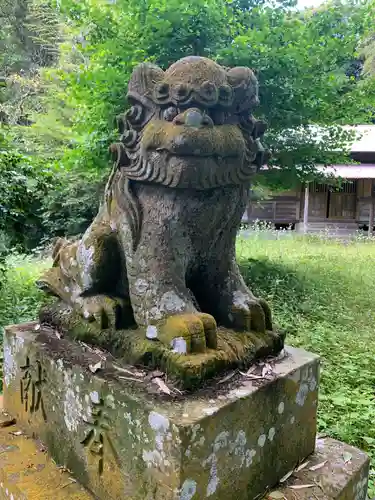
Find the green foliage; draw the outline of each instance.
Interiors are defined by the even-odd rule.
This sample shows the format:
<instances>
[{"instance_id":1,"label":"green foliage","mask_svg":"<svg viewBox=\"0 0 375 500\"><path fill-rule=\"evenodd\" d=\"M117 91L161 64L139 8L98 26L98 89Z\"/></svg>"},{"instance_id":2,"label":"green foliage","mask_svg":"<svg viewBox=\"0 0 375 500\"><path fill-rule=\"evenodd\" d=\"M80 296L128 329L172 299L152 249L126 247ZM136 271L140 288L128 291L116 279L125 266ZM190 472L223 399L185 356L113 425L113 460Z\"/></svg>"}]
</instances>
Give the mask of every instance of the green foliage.
<instances>
[{"instance_id":1,"label":"green foliage","mask_svg":"<svg viewBox=\"0 0 375 500\"><path fill-rule=\"evenodd\" d=\"M52 264L48 261L42 261L37 258L19 255L14 253L7 256L7 270L4 274L3 289L0 282L0 383L0 395L2 391L2 344L3 328L8 325L28 321L35 320L39 309L48 300L45 294L36 288L35 284L35 280L39 277L43 270Z\"/></svg>"},{"instance_id":2,"label":"green foliage","mask_svg":"<svg viewBox=\"0 0 375 500\"><path fill-rule=\"evenodd\" d=\"M58 54L59 32L59 23L56 10L51 7L50 2L37 0L0 0L0 72L7 75L15 71L21 70L26 71L36 66L49 66L55 61Z\"/></svg>"},{"instance_id":3,"label":"green foliage","mask_svg":"<svg viewBox=\"0 0 375 500\"><path fill-rule=\"evenodd\" d=\"M135 65L145 59L154 62L165 68L176 59L192 54L209 56L226 65L245 65L255 68L259 78L261 106L257 114L268 121L270 129L267 135L268 144L273 154L271 165L283 168L258 180L264 184L289 186L302 178L316 176L315 164L341 162L346 159L335 151L345 148L349 136L333 125L368 122L374 115L369 97L361 86L362 78L353 76L348 69L357 57L358 41L368 33L370 20L367 14L369 2L360 3L354 0L326 4L318 10L296 11L286 2L269 7L264 3L192 0L147 0L139 1L119 0L115 3L87 0L79 3L66 0L62 7L68 29L66 43L61 46L61 59L59 67L48 71L48 79L64 92L59 94L63 110L75 110L69 118L71 134L61 161L66 169L102 171L108 163L107 147L116 136L113 126L113 118L126 107L124 97L128 78ZM328 127L323 137L317 142L315 130L308 128L312 124ZM35 131L41 132L40 117L36 117ZM49 112L57 110L55 102ZM43 128L47 138L50 131Z\"/></svg>"},{"instance_id":4,"label":"green foliage","mask_svg":"<svg viewBox=\"0 0 375 500\"><path fill-rule=\"evenodd\" d=\"M372 36L367 39L362 49L362 54L365 60L364 70L365 74L370 75L374 75L375 73L375 32Z\"/></svg>"},{"instance_id":5,"label":"green foliage","mask_svg":"<svg viewBox=\"0 0 375 500\"><path fill-rule=\"evenodd\" d=\"M41 112L38 100L38 96L42 90L39 75L40 68L55 64L59 56L60 28L57 11L50 4L49 0L0 0L0 74L6 87L2 92L0 100L0 123L25 126L31 124L30 117L33 112Z\"/></svg>"},{"instance_id":6,"label":"green foliage","mask_svg":"<svg viewBox=\"0 0 375 500\"><path fill-rule=\"evenodd\" d=\"M289 187L304 178L316 177L315 165L338 163L346 160L345 154L349 137L335 125L344 124L366 123L374 117L374 111L360 101L364 96L357 91L358 81L347 73L347 66L355 59L358 40L367 31L367 21L363 16L367 7L354 2L342 3L338 2L325 5L318 10L307 10L297 15L286 9L275 9L262 6L246 13L242 26L236 28L237 34L231 44L219 50L219 60L228 65L245 65L255 68L260 84L260 102L259 115L269 123L270 129L265 137L273 154L269 165L283 168L269 173L261 181L276 186ZM318 125L325 128L325 133L321 136L312 125ZM345 152L341 157L336 151L341 149ZM367 105L370 98L365 99Z\"/></svg>"},{"instance_id":7,"label":"green foliage","mask_svg":"<svg viewBox=\"0 0 375 500\"><path fill-rule=\"evenodd\" d=\"M55 172L55 189L44 197L44 226L51 235L81 231L90 221L99 202L99 189L109 171L108 145L118 138L113 118L126 108L125 96L128 79L135 65L146 59L166 68L178 58L192 54L211 57L226 65L246 65L254 68L259 78L261 104L257 115L268 120L270 128L265 139L273 154L270 166L276 167L257 177L258 190L290 187L302 179L316 177L315 164L328 164L346 161L345 148L349 137L336 125L372 122L374 118L375 100L375 76L361 73L362 61L357 48L373 35L373 0L331 1L317 9L295 10L293 1L285 0L271 6L262 0L118 0L112 3L105 0L65 0L61 2L30 0L3 1L6 9L0 12L6 22L0 30L5 36L0 55L0 68L6 68L6 88L2 90L2 112L11 128L20 152L42 159L47 168ZM320 133L309 125L324 126L324 133ZM27 71L22 74L17 70L24 65Z\"/></svg>"},{"instance_id":8,"label":"green foliage","mask_svg":"<svg viewBox=\"0 0 375 500\"><path fill-rule=\"evenodd\" d=\"M50 267L51 263L48 259L43 261L36 257L20 255L13 252L7 259L7 285L0 297L0 329L7 325L19 323L34 320L37 316L38 310L41 306L47 300L45 294L35 287L35 281L46 268Z\"/></svg>"},{"instance_id":9,"label":"green foliage","mask_svg":"<svg viewBox=\"0 0 375 500\"><path fill-rule=\"evenodd\" d=\"M366 13L368 20L369 27L367 31L366 36L362 40L360 44L360 55L364 62L363 71L364 75L370 78L375 77L375 29L374 25L373 20L375 16L375 1L373 0L369 3L369 7Z\"/></svg>"},{"instance_id":10,"label":"green foliage","mask_svg":"<svg viewBox=\"0 0 375 500\"><path fill-rule=\"evenodd\" d=\"M74 236L83 233L86 228L89 221L93 220L97 213L99 206L99 201L102 197L107 179L107 172L100 176L94 172L87 171L80 172L70 171L66 172L62 171L54 174L54 181L58 186L48 192L43 201L43 210L42 217L44 229L49 236Z\"/></svg>"},{"instance_id":11,"label":"green foliage","mask_svg":"<svg viewBox=\"0 0 375 500\"><path fill-rule=\"evenodd\" d=\"M322 360L322 374L319 398L319 428L333 437L362 448L375 460L375 429L373 423L375 408L374 390L375 384L375 372L373 368L375 313L372 301L375 290L375 270L369 266L374 254L374 242L355 242L347 244L308 238L293 238L289 233L278 239L264 240L269 233L260 231L252 238L238 240L238 255L244 277L256 295L263 297L270 302L276 323L287 332L287 344L302 347L320 355ZM375 475L370 480L370 499L375 495Z\"/></svg>"},{"instance_id":12,"label":"green foliage","mask_svg":"<svg viewBox=\"0 0 375 500\"><path fill-rule=\"evenodd\" d=\"M52 173L39 162L17 152L8 144L5 133L0 138L0 233L5 233L10 246L19 246L22 250L34 248L43 235L41 211L43 202L43 198L52 186Z\"/></svg>"}]
</instances>

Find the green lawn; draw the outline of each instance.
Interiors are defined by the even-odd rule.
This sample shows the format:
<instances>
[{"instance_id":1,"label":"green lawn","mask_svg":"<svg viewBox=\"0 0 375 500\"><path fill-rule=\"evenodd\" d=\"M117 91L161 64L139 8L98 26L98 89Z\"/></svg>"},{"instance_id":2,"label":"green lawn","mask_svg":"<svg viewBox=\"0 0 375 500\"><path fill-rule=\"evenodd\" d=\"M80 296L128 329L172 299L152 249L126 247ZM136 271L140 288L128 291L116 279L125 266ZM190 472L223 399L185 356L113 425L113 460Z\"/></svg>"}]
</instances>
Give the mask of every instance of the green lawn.
<instances>
[{"instance_id":1,"label":"green lawn","mask_svg":"<svg viewBox=\"0 0 375 500\"><path fill-rule=\"evenodd\" d=\"M375 242L359 242L347 244L300 238L287 238L268 240L260 235L238 241L238 255L244 276L254 293L267 299L272 307L276 324L287 331L287 342L295 346L301 346L322 356L322 376L320 393L319 422L320 429L332 436L365 449L375 462L375 336ZM9 284L0 296L0 325L32 319L43 297L34 287L34 279L45 265L32 259L13 259L9 277ZM375 471L371 477L370 495L375 496Z\"/></svg>"},{"instance_id":2,"label":"green lawn","mask_svg":"<svg viewBox=\"0 0 375 500\"><path fill-rule=\"evenodd\" d=\"M354 242L349 244L301 238L292 239L266 240L261 236L238 241L238 255L246 281L255 293L267 299L272 306L275 322L287 332L287 342L295 346L300 346L319 354L322 359L322 371L319 413L319 428L330 435L366 450L375 464L375 295L375 242ZM375 495L375 470L371 474L370 498Z\"/></svg>"}]
</instances>

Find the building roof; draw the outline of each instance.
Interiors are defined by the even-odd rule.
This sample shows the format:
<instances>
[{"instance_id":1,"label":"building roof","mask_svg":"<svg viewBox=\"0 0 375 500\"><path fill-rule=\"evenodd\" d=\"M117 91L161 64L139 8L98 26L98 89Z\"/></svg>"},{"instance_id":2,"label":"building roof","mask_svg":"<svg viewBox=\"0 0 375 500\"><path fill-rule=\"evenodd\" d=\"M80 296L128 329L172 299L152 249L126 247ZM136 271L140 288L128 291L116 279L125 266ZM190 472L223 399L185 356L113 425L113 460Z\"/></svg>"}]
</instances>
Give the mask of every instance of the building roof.
<instances>
[{"instance_id":1,"label":"building roof","mask_svg":"<svg viewBox=\"0 0 375 500\"><path fill-rule=\"evenodd\" d=\"M352 130L357 132L361 136L354 141L351 147L351 152L375 152L375 125L359 125L357 126L344 126L343 128L347 130Z\"/></svg>"},{"instance_id":2,"label":"building roof","mask_svg":"<svg viewBox=\"0 0 375 500\"><path fill-rule=\"evenodd\" d=\"M326 167L322 166L318 166L317 169L326 175L330 175L338 178L349 179L375 179L375 164L352 164L334 165ZM343 129L354 131L358 133L358 137L353 142L350 149L352 153L368 153L375 152L375 125L359 125L355 126L344 126Z\"/></svg>"},{"instance_id":3,"label":"building roof","mask_svg":"<svg viewBox=\"0 0 375 500\"><path fill-rule=\"evenodd\" d=\"M316 169L328 176L345 179L375 179L375 163L357 163L355 164L344 164L327 166L317 165ZM375 125L358 125L354 126L343 126L342 128L348 131L353 131L357 133L357 136L350 147L348 149L353 153L375 153ZM324 128L314 125L309 128L313 131L317 142L324 141L323 137ZM269 167L265 165L260 168L265 172ZM274 166L273 169L278 169L282 167Z\"/></svg>"},{"instance_id":4,"label":"building roof","mask_svg":"<svg viewBox=\"0 0 375 500\"><path fill-rule=\"evenodd\" d=\"M324 166L317 166L316 168L323 173L328 176L332 176L337 178L350 179L375 179L375 164L366 164L360 165L346 164L343 165L334 165L326 167Z\"/></svg>"}]
</instances>

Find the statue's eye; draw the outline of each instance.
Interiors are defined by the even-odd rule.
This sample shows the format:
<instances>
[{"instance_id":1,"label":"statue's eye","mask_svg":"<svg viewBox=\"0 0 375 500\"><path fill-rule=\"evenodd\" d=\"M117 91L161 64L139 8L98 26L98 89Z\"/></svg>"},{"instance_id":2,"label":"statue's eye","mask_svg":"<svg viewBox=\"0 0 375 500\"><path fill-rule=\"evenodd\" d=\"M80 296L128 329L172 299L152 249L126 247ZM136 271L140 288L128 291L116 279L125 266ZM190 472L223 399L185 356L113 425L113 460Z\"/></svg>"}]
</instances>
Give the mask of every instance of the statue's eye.
<instances>
[{"instance_id":1,"label":"statue's eye","mask_svg":"<svg viewBox=\"0 0 375 500\"><path fill-rule=\"evenodd\" d=\"M163 111L163 119L167 121L173 121L174 118L178 115L178 111L177 108L173 107L169 107Z\"/></svg>"}]
</instances>

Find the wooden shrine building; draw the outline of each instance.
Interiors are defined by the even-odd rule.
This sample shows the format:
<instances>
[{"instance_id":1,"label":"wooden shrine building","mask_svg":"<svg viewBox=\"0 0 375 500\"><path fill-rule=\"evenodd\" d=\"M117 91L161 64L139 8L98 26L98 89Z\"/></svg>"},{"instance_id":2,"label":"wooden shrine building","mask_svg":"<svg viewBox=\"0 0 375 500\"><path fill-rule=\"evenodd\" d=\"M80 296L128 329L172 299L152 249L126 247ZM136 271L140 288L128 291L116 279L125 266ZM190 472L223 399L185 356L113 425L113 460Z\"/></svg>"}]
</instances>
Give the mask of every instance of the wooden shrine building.
<instances>
[{"instance_id":1,"label":"wooden shrine building","mask_svg":"<svg viewBox=\"0 0 375 500\"><path fill-rule=\"evenodd\" d=\"M332 227L341 227L349 232L361 228L373 230L374 222L375 173L375 126L360 126L356 127L362 137L353 143L351 149L351 156L354 164L335 165L321 170L333 177L341 178L342 182L338 186L317 182L311 182L306 185L300 185L297 189L279 193L271 198L261 201L250 202L243 220L251 223L257 221L269 222L278 227L290 226L299 231L310 232Z\"/></svg>"}]
</instances>

